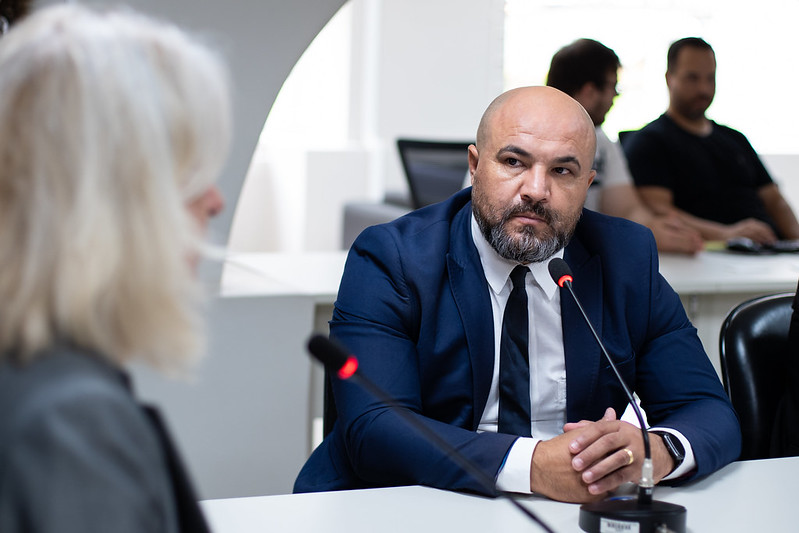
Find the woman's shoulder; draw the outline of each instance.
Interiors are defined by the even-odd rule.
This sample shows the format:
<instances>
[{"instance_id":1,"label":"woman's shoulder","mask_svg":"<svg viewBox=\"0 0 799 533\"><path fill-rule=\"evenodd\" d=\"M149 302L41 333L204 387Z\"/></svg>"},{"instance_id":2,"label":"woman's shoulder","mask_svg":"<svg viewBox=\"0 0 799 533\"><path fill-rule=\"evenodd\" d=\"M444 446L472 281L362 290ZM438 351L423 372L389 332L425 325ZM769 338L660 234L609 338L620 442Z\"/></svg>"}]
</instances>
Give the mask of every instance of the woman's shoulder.
<instances>
[{"instance_id":1,"label":"woman's shoulder","mask_svg":"<svg viewBox=\"0 0 799 533\"><path fill-rule=\"evenodd\" d=\"M176 517L166 452L157 431L143 409L131 395L123 374L117 369L87 353L68 349L47 354L26 365L16 365L7 360L0 364L0 468L0 523L3 515L13 522L19 516L30 514L43 523L55 524L57 518L69 515L74 521L71 528L57 527L65 531L96 529L110 531L175 531ZM70 512L90 500L98 507L97 513L77 516Z\"/></svg>"},{"instance_id":2,"label":"woman's shoulder","mask_svg":"<svg viewBox=\"0 0 799 533\"><path fill-rule=\"evenodd\" d=\"M100 356L71 348L59 347L42 354L28 363L18 363L6 357L0 364L0 432L9 438L2 439L11 447L16 439L23 441L45 439L55 442L67 440L91 446L94 439L101 439L106 443L122 447L135 446L144 450L157 444L152 436L153 432L142 409L133 398L124 373Z\"/></svg>"}]
</instances>

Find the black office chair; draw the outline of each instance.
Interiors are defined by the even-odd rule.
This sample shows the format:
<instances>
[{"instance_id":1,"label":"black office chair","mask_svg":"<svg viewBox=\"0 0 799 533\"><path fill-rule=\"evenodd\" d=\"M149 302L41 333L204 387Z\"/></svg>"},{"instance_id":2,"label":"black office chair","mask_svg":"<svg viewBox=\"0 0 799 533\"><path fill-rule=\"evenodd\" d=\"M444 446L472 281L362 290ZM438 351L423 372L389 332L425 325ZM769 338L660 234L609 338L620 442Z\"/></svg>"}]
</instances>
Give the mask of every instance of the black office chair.
<instances>
[{"instance_id":1,"label":"black office chair","mask_svg":"<svg viewBox=\"0 0 799 533\"><path fill-rule=\"evenodd\" d=\"M444 200L463 188L469 167L467 149L471 141L441 141L410 139L397 139L397 146L411 195L412 207L416 209Z\"/></svg>"},{"instance_id":2,"label":"black office chair","mask_svg":"<svg viewBox=\"0 0 799 533\"><path fill-rule=\"evenodd\" d=\"M744 460L766 458L770 457L770 446L776 410L785 386L789 326L791 321L793 293L783 293L751 299L740 304L729 313L721 329L720 338L720 355L723 385L738 415L742 432L742 451L739 459Z\"/></svg>"}]
</instances>

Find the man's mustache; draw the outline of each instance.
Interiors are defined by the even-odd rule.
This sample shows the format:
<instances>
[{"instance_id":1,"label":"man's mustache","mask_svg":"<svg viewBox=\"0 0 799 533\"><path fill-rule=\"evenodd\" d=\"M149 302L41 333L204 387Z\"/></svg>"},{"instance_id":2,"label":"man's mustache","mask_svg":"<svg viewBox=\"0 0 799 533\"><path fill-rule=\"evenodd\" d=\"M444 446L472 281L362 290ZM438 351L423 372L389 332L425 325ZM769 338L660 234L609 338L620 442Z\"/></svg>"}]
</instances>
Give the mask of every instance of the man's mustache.
<instances>
[{"instance_id":1,"label":"man's mustache","mask_svg":"<svg viewBox=\"0 0 799 533\"><path fill-rule=\"evenodd\" d=\"M543 219L546 223L551 225L553 221L557 219L557 217L542 201L535 202L525 202L515 205L505 212L503 219L504 222L515 216L531 213Z\"/></svg>"}]
</instances>

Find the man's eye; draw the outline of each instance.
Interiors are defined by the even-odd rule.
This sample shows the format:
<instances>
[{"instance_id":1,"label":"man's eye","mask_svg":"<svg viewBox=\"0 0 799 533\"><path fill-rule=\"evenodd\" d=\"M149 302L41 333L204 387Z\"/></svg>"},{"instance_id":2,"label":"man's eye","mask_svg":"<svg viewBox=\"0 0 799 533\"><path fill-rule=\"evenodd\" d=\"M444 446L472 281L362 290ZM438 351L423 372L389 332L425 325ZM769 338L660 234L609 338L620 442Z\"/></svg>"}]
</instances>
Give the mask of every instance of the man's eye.
<instances>
[{"instance_id":1,"label":"man's eye","mask_svg":"<svg viewBox=\"0 0 799 533\"><path fill-rule=\"evenodd\" d=\"M520 163L518 159L510 157L512 158L506 158L506 164L507 164L511 166L516 166Z\"/></svg>"},{"instance_id":2,"label":"man's eye","mask_svg":"<svg viewBox=\"0 0 799 533\"><path fill-rule=\"evenodd\" d=\"M571 171L567 168L563 167L555 167L553 170L554 173L560 175L565 175L569 173Z\"/></svg>"}]
</instances>

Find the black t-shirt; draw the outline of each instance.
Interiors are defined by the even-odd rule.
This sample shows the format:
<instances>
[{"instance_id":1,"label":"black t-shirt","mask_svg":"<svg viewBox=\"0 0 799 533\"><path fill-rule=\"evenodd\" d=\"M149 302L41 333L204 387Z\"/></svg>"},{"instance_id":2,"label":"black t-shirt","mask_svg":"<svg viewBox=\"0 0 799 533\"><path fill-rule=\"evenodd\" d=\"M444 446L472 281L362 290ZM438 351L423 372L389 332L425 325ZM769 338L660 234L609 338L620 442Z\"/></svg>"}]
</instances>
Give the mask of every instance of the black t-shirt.
<instances>
[{"instance_id":1,"label":"black t-shirt","mask_svg":"<svg viewBox=\"0 0 799 533\"><path fill-rule=\"evenodd\" d=\"M638 132L632 133L624 139L623 148L636 186L658 186L672 190L674 206L700 218L726 224L731 224L750 217L765 221L780 235L758 194L758 188L772 183L772 179L745 136L736 130L712 122L713 128L711 134L705 137L697 136L682 129L670 118L664 114Z\"/></svg>"}]
</instances>

